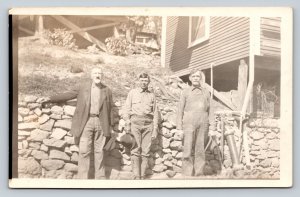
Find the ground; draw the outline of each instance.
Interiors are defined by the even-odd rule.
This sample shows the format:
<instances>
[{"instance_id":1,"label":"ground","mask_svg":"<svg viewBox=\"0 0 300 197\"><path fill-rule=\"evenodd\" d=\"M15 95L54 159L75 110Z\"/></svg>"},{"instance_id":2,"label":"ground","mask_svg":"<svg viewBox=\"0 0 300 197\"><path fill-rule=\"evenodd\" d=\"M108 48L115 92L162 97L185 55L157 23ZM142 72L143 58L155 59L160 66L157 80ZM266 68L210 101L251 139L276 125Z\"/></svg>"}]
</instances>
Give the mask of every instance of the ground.
<instances>
[{"instance_id":1,"label":"ground","mask_svg":"<svg viewBox=\"0 0 300 197\"><path fill-rule=\"evenodd\" d=\"M105 75L103 80L105 84L109 86L112 90L115 98L121 97L125 97L130 89L135 85L137 75L142 72L147 72L153 76L160 78L167 76L171 72L160 66L160 56L139 54L122 57L123 56L115 56L102 52L94 53L90 52L86 49L80 49L75 51L64 48L43 43L37 38L32 37L28 38L20 38L18 43L19 47L18 56L18 67L19 97L22 98L26 95L44 96L48 96L69 90L72 86L89 77L90 70L94 65L98 64L103 68ZM83 72L75 73L79 70L83 70Z\"/></svg>"}]
</instances>

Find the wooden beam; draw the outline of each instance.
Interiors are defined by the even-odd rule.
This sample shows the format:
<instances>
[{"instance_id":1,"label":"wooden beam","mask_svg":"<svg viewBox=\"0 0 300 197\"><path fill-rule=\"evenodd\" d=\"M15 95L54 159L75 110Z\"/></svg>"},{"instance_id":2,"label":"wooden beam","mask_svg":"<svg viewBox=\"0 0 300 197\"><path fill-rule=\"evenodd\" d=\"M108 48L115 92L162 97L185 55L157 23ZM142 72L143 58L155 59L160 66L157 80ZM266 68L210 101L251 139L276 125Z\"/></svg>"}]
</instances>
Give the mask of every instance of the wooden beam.
<instances>
[{"instance_id":1,"label":"wooden beam","mask_svg":"<svg viewBox=\"0 0 300 197\"><path fill-rule=\"evenodd\" d=\"M220 100L222 102L229 108L234 111L238 110L237 109L237 107L235 107L229 99L224 96L219 92L211 87L209 84L205 83L203 84L206 89L210 91L211 94L213 90L213 92L214 96Z\"/></svg>"},{"instance_id":2,"label":"wooden beam","mask_svg":"<svg viewBox=\"0 0 300 197\"><path fill-rule=\"evenodd\" d=\"M94 26L83 28L82 28L79 30L73 30L70 32L75 33L80 32L93 30L98 29L104 28L107 27L114 26L119 24L119 22L115 22L113 23L105 24Z\"/></svg>"},{"instance_id":3,"label":"wooden beam","mask_svg":"<svg viewBox=\"0 0 300 197\"><path fill-rule=\"evenodd\" d=\"M238 94L239 100L238 109L241 110L243 105L246 92L247 87L248 71L248 66L245 61L246 60L241 60L240 62L238 76Z\"/></svg>"},{"instance_id":4,"label":"wooden beam","mask_svg":"<svg viewBox=\"0 0 300 197\"><path fill-rule=\"evenodd\" d=\"M84 38L92 43L96 44L99 48L106 52L107 51L106 46L106 45L93 36L88 33L84 31L81 31L81 28L76 25L64 17L62 16L56 15L52 15L52 17L63 24L69 28L74 31L78 31L77 32L75 32Z\"/></svg>"},{"instance_id":5,"label":"wooden beam","mask_svg":"<svg viewBox=\"0 0 300 197\"><path fill-rule=\"evenodd\" d=\"M34 32L23 27L19 25L19 30L20 30L28 34L33 35L34 35Z\"/></svg>"}]
</instances>

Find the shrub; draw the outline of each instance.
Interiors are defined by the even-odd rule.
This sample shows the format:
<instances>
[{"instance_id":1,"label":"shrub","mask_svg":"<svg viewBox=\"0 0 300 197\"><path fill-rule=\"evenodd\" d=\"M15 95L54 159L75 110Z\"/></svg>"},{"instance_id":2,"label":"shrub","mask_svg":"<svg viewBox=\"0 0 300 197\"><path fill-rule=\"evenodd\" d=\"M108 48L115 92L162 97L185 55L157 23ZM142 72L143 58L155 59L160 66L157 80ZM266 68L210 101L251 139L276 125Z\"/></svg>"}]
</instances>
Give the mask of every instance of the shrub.
<instances>
[{"instance_id":1,"label":"shrub","mask_svg":"<svg viewBox=\"0 0 300 197\"><path fill-rule=\"evenodd\" d=\"M110 37L105 40L105 41L107 48L108 52L112 54L121 56L125 56L129 54L129 50L132 48L132 44L128 41L127 42L126 38L121 37L117 38L113 37Z\"/></svg>"},{"instance_id":2,"label":"shrub","mask_svg":"<svg viewBox=\"0 0 300 197\"><path fill-rule=\"evenodd\" d=\"M75 44L76 40L74 38L73 34L69 31L67 31L64 27L63 29L57 28L52 31L50 30L44 30L44 37L48 42L48 43L52 45L61 46L70 49L75 50L79 47Z\"/></svg>"}]
</instances>

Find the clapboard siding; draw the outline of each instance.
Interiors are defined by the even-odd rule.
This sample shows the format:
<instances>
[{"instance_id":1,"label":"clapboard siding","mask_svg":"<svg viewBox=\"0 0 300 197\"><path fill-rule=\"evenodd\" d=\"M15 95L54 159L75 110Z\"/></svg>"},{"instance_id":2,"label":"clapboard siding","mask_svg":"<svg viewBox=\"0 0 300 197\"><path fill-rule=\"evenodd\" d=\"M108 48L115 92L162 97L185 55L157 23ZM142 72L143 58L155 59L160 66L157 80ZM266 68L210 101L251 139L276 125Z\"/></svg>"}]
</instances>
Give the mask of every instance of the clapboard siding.
<instances>
[{"instance_id":1,"label":"clapboard siding","mask_svg":"<svg viewBox=\"0 0 300 197\"><path fill-rule=\"evenodd\" d=\"M188 44L189 24L189 17L168 17L167 24L166 51L166 65L169 66L172 71L179 72L184 69L196 67L203 68L209 67L212 62L218 65L235 60L249 56L249 18L243 17L210 17L210 32L209 39L199 44L189 48Z\"/></svg>"},{"instance_id":2,"label":"clapboard siding","mask_svg":"<svg viewBox=\"0 0 300 197\"><path fill-rule=\"evenodd\" d=\"M261 20L261 29L260 33L261 37L260 44L261 42L261 55L264 56L275 56L280 57L281 51L280 31L281 19L282 18L274 17L270 18L272 17L266 18L268 17L262 17Z\"/></svg>"}]
</instances>

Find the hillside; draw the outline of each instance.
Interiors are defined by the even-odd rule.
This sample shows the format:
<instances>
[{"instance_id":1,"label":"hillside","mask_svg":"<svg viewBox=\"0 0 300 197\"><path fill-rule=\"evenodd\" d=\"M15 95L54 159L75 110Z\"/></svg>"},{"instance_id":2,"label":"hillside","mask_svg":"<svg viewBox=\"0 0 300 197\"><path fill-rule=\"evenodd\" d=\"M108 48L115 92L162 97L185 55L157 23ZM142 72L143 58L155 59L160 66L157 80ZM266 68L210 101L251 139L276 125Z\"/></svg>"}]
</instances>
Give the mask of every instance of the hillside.
<instances>
[{"instance_id":1,"label":"hillside","mask_svg":"<svg viewBox=\"0 0 300 197\"><path fill-rule=\"evenodd\" d=\"M18 77L19 87L19 97L22 98L26 95L44 96L48 96L66 91L71 87L83 80L89 77L90 70L95 64L99 64L102 67L105 74L103 81L107 85L112 89L115 98L123 97L127 95L128 91L135 85L137 75L141 72L146 72L155 77L163 79L171 72L160 66L160 56L151 55L137 54L124 57L111 55L103 52L93 53L86 49L80 49L75 51L60 47L46 44L35 38L19 38L19 51L18 55L19 71ZM83 72L73 73L82 68Z\"/></svg>"}]
</instances>

